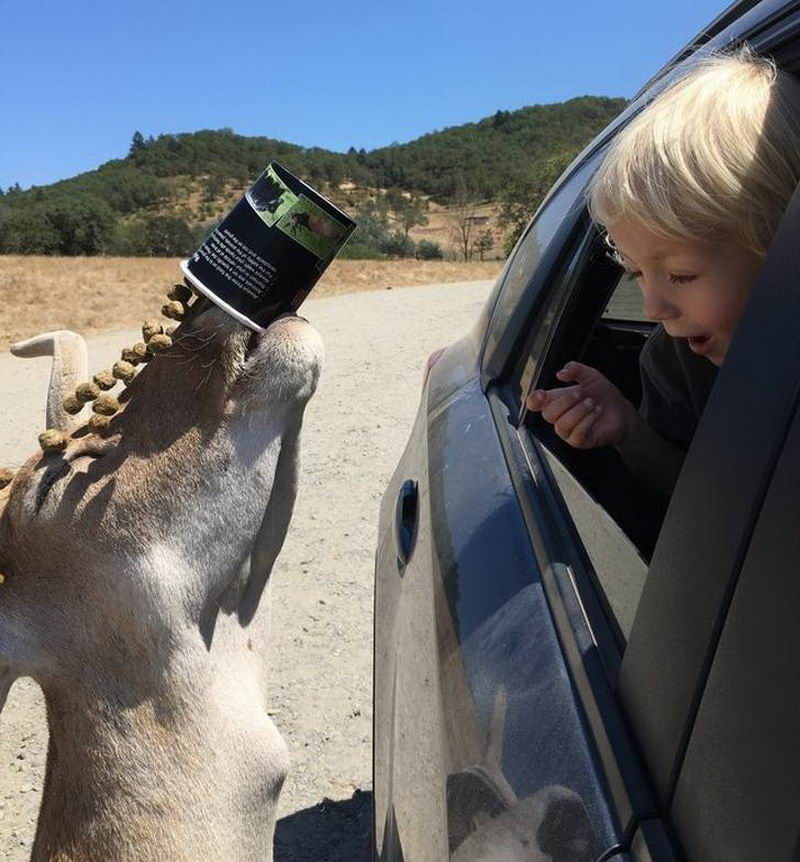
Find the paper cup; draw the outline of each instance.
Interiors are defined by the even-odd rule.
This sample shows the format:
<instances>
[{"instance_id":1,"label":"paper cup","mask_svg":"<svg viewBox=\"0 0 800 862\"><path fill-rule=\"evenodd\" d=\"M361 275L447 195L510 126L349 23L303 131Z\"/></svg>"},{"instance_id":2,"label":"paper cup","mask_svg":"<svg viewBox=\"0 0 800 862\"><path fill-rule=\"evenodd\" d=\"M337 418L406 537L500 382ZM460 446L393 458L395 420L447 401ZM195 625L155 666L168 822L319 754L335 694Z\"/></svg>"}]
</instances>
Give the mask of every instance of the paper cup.
<instances>
[{"instance_id":1,"label":"paper cup","mask_svg":"<svg viewBox=\"0 0 800 862\"><path fill-rule=\"evenodd\" d=\"M192 256L180 264L187 282L246 326L261 331L281 313L296 311L357 225L352 219L278 163L272 161L249 190Z\"/></svg>"}]
</instances>

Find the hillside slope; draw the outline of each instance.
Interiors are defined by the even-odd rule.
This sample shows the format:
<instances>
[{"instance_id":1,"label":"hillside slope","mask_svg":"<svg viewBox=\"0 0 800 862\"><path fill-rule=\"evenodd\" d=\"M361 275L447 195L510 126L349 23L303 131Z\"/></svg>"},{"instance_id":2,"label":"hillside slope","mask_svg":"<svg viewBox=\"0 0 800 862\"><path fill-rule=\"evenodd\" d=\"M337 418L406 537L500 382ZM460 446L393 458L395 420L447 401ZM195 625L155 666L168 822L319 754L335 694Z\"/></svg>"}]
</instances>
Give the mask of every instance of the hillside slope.
<instances>
[{"instance_id":1,"label":"hillside slope","mask_svg":"<svg viewBox=\"0 0 800 862\"><path fill-rule=\"evenodd\" d=\"M428 212L504 201L509 190L524 189L541 176L543 164L563 165L624 107L624 99L584 96L558 104L532 106L424 135L416 140L367 152L353 148L346 153L304 147L270 138L239 136L229 129L162 135L147 140L135 132L128 155L105 163L97 169L50 185L23 190L15 187L0 194L0 253L77 254L115 253L157 255L181 254L197 244L271 160L279 161L356 216L362 226L350 245L385 254L414 252L407 239L412 227L422 234ZM496 206L475 217L499 239ZM442 243L459 249L458 230L440 230ZM393 232L401 236L393 245L386 238Z\"/></svg>"}]
</instances>

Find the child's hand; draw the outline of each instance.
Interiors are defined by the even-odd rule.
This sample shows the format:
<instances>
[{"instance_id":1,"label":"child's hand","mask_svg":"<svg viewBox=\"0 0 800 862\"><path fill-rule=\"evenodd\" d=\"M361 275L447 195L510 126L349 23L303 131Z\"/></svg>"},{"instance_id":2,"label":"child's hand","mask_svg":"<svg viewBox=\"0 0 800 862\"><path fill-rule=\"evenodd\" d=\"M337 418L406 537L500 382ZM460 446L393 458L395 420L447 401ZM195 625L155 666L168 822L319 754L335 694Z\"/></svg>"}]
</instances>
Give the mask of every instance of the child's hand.
<instances>
[{"instance_id":1,"label":"child's hand","mask_svg":"<svg viewBox=\"0 0 800 862\"><path fill-rule=\"evenodd\" d=\"M639 417L634 407L608 379L594 368L575 362L570 362L556 374L559 380L577 384L549 390L535 390L527 396L526 405L529 410L539 412L547 422L553 425L557 435L575 448L587 449L608 445L618 445L625 442L636 427Z\"/></svg>"}]
</instances>

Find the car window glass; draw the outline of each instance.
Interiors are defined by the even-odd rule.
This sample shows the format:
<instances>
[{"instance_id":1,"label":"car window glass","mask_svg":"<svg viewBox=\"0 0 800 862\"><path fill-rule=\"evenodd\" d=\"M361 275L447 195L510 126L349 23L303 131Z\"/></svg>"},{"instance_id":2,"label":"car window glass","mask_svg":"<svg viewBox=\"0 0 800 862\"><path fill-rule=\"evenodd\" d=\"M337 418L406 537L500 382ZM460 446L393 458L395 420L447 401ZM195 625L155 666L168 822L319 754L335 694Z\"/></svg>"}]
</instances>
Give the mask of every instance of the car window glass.
<instances>
[{"instance_id":1,"label":"car window glass","mask_svg":"<svg viewBox=\"0 0 800 862\"><path fill-rule=\"evenodd\" d=\"M646 321L643 311L641 292L638 287L636 279L626 273L620 278L616 288L610 298L602 315L604 319L609 319L635 321Z\"/></svg>"},{"instance_id":2,"label":"car window glass","mask_svg":"<svg viewBox=\"0 0 800 862\"><path fill-rule=\"evenodd\" d=\"M492 317L487 340L486 351L492 352L508 323L522 296L528 287L546 250L557 232L576 222L585 209L584 200L584 190L587 181L597 164L597 159L591 159L578 168L573 174L553 195L539 211L513 252L506 269L506 274L500 287L500 297Z\"/></svg>"},{"instance_id":3,"label":"car window glass","mask_svg":"<svg viewBox=\"0 0 800 862\"><path fill-rule=\"evenodd\" d=\"M604 595L624 637L629 635L647 572L647 565L633 544L605 510L595 502L574 477L546 447L541 447L599 581Z\"/></svg>"},{"instance_id":4,"label":"car window glass","mask_svg":"<svg viewBox=\"0 0 800 862\"><path fill-rule=\"evenodd\" d=\"M524 364L519 379L519 399L524 399L538 374L541 362L546 355L550 344L558 327L558 322L565 312L570 296L574 293L576 279L580 279L580 263L585 254L579 250L569 264L553 279L549 295L537 318L530 326L531 334L523 352ZM587 237L584 241L584 246L590 241Z\"/></svg>"}]
</instances>

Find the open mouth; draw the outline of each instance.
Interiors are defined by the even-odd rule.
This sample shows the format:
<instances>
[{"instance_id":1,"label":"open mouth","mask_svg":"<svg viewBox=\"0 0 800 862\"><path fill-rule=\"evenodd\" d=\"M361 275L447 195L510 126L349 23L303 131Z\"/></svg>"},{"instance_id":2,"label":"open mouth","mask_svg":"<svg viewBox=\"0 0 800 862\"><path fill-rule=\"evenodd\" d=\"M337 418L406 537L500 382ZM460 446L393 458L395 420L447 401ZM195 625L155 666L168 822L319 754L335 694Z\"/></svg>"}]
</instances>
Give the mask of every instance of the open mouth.
<instances>
[{"instance_id":1,"label":"open mouth","mask_svg":"<svg viewBox=\"0 0 800 862\"><path fill-rule=\"evenodd\" d=\"M690 349L694 352L702 354L706 352L710 345L710 335L701 335L699 336L689 336L687 339Z\"/></svg>"}]
</instances>

